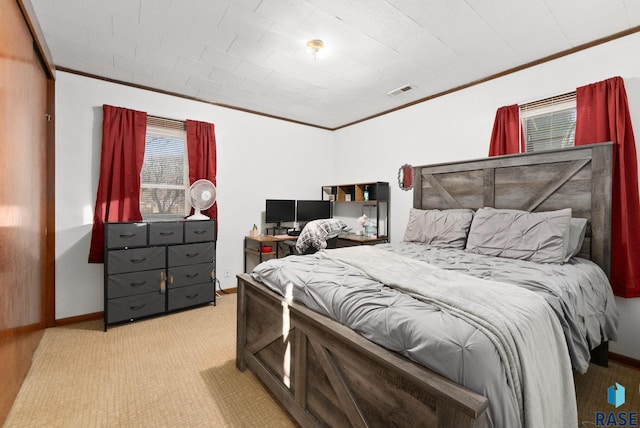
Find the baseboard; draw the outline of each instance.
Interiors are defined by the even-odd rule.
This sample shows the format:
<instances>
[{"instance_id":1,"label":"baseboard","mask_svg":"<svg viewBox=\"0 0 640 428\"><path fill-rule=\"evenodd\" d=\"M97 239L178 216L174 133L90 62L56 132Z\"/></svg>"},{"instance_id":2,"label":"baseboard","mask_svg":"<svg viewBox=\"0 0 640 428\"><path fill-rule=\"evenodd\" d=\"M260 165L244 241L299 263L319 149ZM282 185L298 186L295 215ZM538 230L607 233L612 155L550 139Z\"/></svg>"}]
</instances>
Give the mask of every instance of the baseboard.
<instances>
[{"instance_id":1,"label":"baseboard","mask_svg":"<svg viewBox=\"0 0 640 428\"><path fill-rule=\"evenodd\" d=\"M66 318L57 319L55 323L56 326L60 326L72 324L86 321L102 319L104 318L104 311L98 312ZM225 289L219 289L218 292L222 296L226 294L233 294L237 293L237 288L229 288Z\"/></svg>"},{"instance_id":2,"label":"baseboard","mask_svg":"<svg viewBox=\"0 0 640 428\"><path fill-rule=\"evenodd\" d=\"M44 330L46 327L44 322L39 322L39 323L23 326L5 330L0 331L0 339L8 337L11 337L28 333L30 333L41 330Z\"/></svg>"},{"instance_id":3,"label":"baseboard","mask_svg":"<svg viewBox=\"0 0 640 428\"><path fill-rule=\"evenodd\" d=\"M640 360L636 359L626 356L610 352L609 353L609 358L610 360L637 370L640 370Z\"/></svg>"},{"instance_id":4,"label":"baseboard","mask_svg":"<svg viewBox=\"0 0 640 428\"><path fill-rule=\"evenodd\" d=\"M104 318L104 312L98 312L60 319L57 319L55 323L56 326L60 326L72 324L86 321L102 319Z\"/></svg>"}]
</instances>

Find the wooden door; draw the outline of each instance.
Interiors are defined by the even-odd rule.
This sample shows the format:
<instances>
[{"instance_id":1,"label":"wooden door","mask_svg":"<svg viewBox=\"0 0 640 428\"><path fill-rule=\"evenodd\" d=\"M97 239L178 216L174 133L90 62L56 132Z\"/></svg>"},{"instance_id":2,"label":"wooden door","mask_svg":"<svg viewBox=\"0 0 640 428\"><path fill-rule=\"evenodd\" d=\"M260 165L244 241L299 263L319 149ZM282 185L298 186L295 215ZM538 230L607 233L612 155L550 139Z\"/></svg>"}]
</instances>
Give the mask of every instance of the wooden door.
<instances>
[{"instance_id":1,"label":"wooden door","mask_svg":"<svg viewBox=\"0 0 640 428\"><path fill-rule=\"evenodd\" d=\"M13 0L0 0L0 304L0 402L0 426L4 421L31 364L32 357L43 333L47 318L54 319L52 297L53 292L52 261L53 241L47 238L47 226L54 224L49 208L53 196L48 174L54 175L49 157L53 152L52 124L48 120L51 111L47 111L52 103L53 85L36 49L29 25L23 15L20 4Z\"/></svg>"}]
</instances>

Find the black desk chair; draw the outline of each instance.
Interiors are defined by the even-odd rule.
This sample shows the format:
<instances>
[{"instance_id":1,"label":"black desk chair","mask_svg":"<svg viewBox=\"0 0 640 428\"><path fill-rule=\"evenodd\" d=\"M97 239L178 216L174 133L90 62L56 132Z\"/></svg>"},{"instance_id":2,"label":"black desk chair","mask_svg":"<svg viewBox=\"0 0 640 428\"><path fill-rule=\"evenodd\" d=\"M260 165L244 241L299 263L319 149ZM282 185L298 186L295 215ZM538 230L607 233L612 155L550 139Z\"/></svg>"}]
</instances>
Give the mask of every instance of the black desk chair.
<instances>
[{"instance_id":1,"label":"black desk chair","mask_svg":"<svg viewBox=\"0 0 640 428\"><path fill-rule=\"evenodd\" d=\"M291 240L287 240L282 242L289 247L289 255L300 254L306 255L315 253L319 250L312 246L311 246L303 253L298 253L296 249L296 241ZM337 246L338 236L327 239L326 242L327 244L326 249L335 249Z\"/></svg>"},{"instance_id":2,"label":"black desk chair","mask_svg":"<svg viewBox=\"0 0 640 428\"><path fill-rule=\"evenodd\" d=\"M286 240L282 242L283 244L288 246L289 248L289 254L287 255L294 255L295 253L295 251L296 241L292 240Z\"/></svg>"}]
</instances>

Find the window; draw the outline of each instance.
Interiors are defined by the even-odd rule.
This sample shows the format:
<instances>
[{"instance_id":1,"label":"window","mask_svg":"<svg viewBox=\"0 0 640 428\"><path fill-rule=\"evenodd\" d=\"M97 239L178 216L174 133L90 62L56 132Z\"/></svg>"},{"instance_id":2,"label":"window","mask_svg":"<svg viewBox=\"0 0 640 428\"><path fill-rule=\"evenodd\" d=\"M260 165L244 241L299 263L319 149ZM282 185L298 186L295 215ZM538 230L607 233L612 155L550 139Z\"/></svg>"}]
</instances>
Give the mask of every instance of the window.
<instances>
[{"instance_id":1,"label":"window","mask_svg":"<svg viewBox=\"0 0 640 428\"><path fill-rule=\"evenodd\" d=\"M188 214L190 207L185 197L189 188L188 167L188 158L186 154L186 134L184 122L148 116L144 159L140 177L141 182L140 205L141 213L144 219L161 218L176 218L183 217Z\"/></svg>"},{"instance_id":2,"label":"window","mask_svg":"<svg viewBox=\"0 0 640 428\"><path fill-rule=\"evenodd\" d=\"M576 92L569 93L521 105L520 106L520 118L526 146L526 152L531 152L561 148L572 147L574 143L576 116Z\"/></svg>"}]
</instances>

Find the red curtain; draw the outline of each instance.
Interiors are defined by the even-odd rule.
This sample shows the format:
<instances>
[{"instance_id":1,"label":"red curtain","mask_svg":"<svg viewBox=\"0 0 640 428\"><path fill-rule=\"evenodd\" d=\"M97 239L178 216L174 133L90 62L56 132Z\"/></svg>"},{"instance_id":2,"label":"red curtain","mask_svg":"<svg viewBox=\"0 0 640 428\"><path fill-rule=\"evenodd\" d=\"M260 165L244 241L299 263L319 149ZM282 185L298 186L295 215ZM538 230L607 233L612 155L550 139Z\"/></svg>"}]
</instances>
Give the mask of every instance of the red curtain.
<instances>
[{"instance_id":1,"label":"red curtain","mask_svg":"<svg viewBox=\"0 0 640 428\"><path fill-rule=\"evenodd\" d=\"M615 295L626 297L640 297L640 206L638 188L638 170L634 137L623 78L615 77L607 80L578 88L576 92L577 111L575 141L575 146L608 141L614 142L613 161L611 246L611 268L610 281Z\"/></svg>"},{"instance_id":2,"label":"red curtain","mask_svg":"<svg viewBox=\"0 0 640 428\"><path fill-rule=\"evenodd\" d=\"M524 140L521 132L521 127L519 115L519 108L517 104L502 107L497 110L489 148L489 156L496 156L524 152Z\"/></svg>"},{"instance_id":3,"label":"red curtain","mask_svg":"<svg viewBox=\"0 0 640 428\"><path fill-rule=\"evenodd\" d=\"M216 176L217 168L216 147L215 128L214 124L190 120L186 120L187 146L189 169L189 180L191 184L199 179L207 179L217 186ZM213 219L217 220L217 202L210 208L201 213ZM219 226L216 221L216 228Z\"/></svg>"},{"instance_id":4,"label":"red curtain","mask_svg":"<svg viewBox=\"0 0 640 428\"><path fill-rule=\"evenodd\" d=\"M135 221L142 220L139 204L140 194L140 172L142 167L145 147L146 125L146 113L112 106L103 105L103 129L100 173L96 200L89 258L89 263L102 263L104 259L104 223L114 221Z\"/></svg>"}]
</instances>

